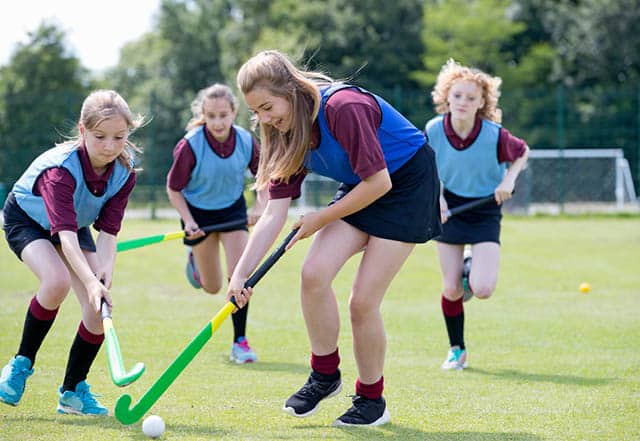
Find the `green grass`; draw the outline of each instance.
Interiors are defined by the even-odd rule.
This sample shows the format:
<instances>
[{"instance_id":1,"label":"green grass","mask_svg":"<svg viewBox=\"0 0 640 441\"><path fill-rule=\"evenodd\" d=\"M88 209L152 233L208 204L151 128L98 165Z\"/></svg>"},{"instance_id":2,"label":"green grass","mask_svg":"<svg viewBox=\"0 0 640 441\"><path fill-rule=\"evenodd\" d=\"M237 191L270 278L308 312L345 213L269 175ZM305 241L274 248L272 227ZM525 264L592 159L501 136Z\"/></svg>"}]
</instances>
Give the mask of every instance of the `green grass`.
<instances>
[{"instance_id":1,"label":"green grass","mask_svg":"<svg viewBox=\"0 0 640 441\"><path fill-rule=\"evenodd\" d=\"M384 385L393 424L371 429L332 428L330 423L348 407L356 376L347 310L349 288L357 258L348 263L335 282L343 321L340 342L345 393L323 403L317 414L307 419L290 418L280 410L287 397L305 382L308 373L309 347L299 305L299 266L310 241L299 242L265 277L257 287L249 315L249 338L260 359L255 365L235 366L227 361L231 340L231 320L227 321L150 411L163 417L167 426L165 440L370 440L385 439L451 441L631 440L640 439L640 271L640 220L636 217L588 217L530 218L506 217L503 223L503 242L499 286L491 300L466 303L466 340L471 368L463 372L443 372L439 367L447 351L447 339L440 308L440 278L435 246L431 243L417 247L388 292L382 307L389 341ZM114 321L127 367L144 360L148 370L137 382L122 390L111 384L104 349L100 352L88 380L111 410L122 393L130 393L134 403L221 307L224 296L208 296L189 287L183 273L185 251L178 240L120 254L112 292L115 303ZM79 321L79 306L71 293L43 345L23 399L18 407L0 406L0 439L142 440L141 421L125 427L112 417L99 419L56 415L57 389L63 377L68 350ZM37 287L36 280L5 245L1 243L0 365L5 363L16 351L27 305ZM124 239L177 230L176 221L127 221L119 238ZM579 292L578 284L588 280L593 288L587 296Z\"/></svg>"}]
</instances>

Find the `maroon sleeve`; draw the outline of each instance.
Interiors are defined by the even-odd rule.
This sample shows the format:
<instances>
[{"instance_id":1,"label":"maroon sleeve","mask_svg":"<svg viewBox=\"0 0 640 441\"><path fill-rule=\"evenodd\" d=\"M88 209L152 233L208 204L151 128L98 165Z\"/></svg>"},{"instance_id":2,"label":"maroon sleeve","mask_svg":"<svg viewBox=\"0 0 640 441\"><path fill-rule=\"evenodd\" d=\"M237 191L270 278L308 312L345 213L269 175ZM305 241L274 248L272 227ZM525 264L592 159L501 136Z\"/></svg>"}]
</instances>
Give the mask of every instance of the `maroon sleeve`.
<instances>
[{"instance_id":1,"label":"maroon sleeve","mask_svg":"<svg viewBox=\"0 0 640 441\"><path fill-rule=\"evenodd\" d=\"M268 188L269 194L269 199L280 199L290 197L293 199L298 199L301 195L301 186L307 172L301 172L290 177L287 183L280 181L271 181Z\"/></svg>"},{"instance_id":2,"label":"maroon sleeve","mask_svg":"<svg viewBox=\"0 0 640 441\"><path fill-rule=\"evenodd\" d=\"M260 146L254 138L252 136L253 142L252 153L251 160L249 164L249 168L251 172L254 176L257 174L258 167L260 154Z\"/></svg>"},{"instance_id":3,"label":"maroon sleeve","mask_svg":"<svg viewBox=\"0 0 640 441\"><path fill-rule=\"evenodd\" d=\"M167 175L167 185L171 190L180 191L186 187L190 179L192 171L195 166L195 157L189 143L186 139L182 138L175 147L173 153L173 163Z\"/></svg>"},{"instance_id":4,"label":"maroon sleeve","mask_svg":"<svg viewBox=\"0 0 640 441\"><path fill-rule=\"evenodd\" d=\"M513 162L524 155L526 148L526 142L523 140L514 136L505 128L500 129L498 144L498 159L499 163L508 162Z\"/></svg>"},{"instance_id":5,"label":"maroon sleeve","mask_svg":"<svg viewBox=\"0 0 640 441\"><path fill-rule=\"evenodd\" d=\"M94 227L96 230L115 235L120 231L122 222L129 197L136 183L136 175L133 171L123 186L113 197L109 199L103 207L97 219L94 223Z\"/></svg>"},{"instance_id":6,"label":"maroon sleeve","mask_svg":"<svg viewBox=\"0 0 640 441\"><path fill-rule=\"evenodd\" d=\"M352 169L361 179L365 179L379 171L387 167L377 133L382 117L381 109L373 96L353 89L345 89L337 92L329 98L325 106L327 122L330 131L347 153Z\"/></svg>"},{"instance_id":7,"label":"maroon sleeve","mask_svg":"<svg viewBox=\"0 0 640 441\"><path fill-rule=\"evenodd\" d=\"M37 179L34 186L35 194L39 194L43 199L47 215L50 225L50 232L52 236L60 231L70 231L77 232L78 227L76 213L74 207L73 196L76 184L75 180L69 171L61 167L46 169Z\"/></svg>"}]
</instances>

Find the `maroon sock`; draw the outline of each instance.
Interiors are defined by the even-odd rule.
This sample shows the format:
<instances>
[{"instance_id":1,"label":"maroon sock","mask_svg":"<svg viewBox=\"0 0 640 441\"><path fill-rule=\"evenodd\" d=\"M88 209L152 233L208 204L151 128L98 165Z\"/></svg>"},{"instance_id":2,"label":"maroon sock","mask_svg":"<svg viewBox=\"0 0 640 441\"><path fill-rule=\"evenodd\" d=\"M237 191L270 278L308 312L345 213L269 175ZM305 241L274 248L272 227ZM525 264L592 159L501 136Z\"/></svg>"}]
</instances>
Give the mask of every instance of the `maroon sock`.
<instances>
[{"instance_id":1,"label":"maroon sock","mask_svg":"<svg viewBox=\"0 0 640 441\"><path fill-rule=\"evenodd\" d=\"M376 382L372 384L365 384L361 383L360 379L357 379L355 387L356 396L357 395L364 397L368 399L376 399L381 398L384 387L384 376L380 376L382 377Z\"/></svg>"},{"instance_id":2,"label":"maroon sock","mask_svg":"<svg viewBox=\"0 0 640 441\"><path fill-rule=\"evenodd\" d=\"M317 355L313 353L311 355L311 360L310 362L312 370L325 375L331 375L335 374L338 368L340 361L339 351L338 347L333 353L325 355Z\"/></svg>"}]
</instances>

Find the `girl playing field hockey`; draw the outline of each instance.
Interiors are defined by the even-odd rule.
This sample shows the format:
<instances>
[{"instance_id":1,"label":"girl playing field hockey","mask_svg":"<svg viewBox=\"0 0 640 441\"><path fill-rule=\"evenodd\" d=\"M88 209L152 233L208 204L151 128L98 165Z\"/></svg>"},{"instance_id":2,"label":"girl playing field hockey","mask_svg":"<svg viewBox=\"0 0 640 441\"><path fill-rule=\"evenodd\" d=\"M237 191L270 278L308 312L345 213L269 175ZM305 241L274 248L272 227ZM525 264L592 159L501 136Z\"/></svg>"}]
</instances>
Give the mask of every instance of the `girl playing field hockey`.
<instances>
[{"instance_id":1,"label":"girl playing field hockey","mask_svg":"<svg viewBox=\"0 0 640 441\"><path fill-rule=\"evenodd\" d=\"M308 170L332 178L342 183L331 204L318 212L305 214L294 225L298 230L288 246L315 234L301 271L301 303L311 347L311 373L305 385L285 402L284 411L292 416L305 417L315 412L321 400L338 394L342 387L338 346L339 318L336 296L332 288L332 281L348 259L362 251L362 256L352 287L349 302L354 352L359 372L352 405L333 425L382 425L391 420L383 395L386 338L380 307L387 288L417 243L423 243L440 233L438 198L439 185L433 152L426 144L424 134L381 98L358 87L335 82L324 74L297 69L283 53L271 50L259 53L242 66L237 77L239 87L260 126L262 153L255 186L269 189L269 200L264 214L257 224L230 282L228 296L233 295L240 306L246 302L252 291L243 289L244 282L271 246L286 222L290 202L301 195L301 184Z\"/></svg>"},{"instance_id":2,"label":"girl playing field hockey","mask_svg":"<svg viewBox=\"0 0 640 441\"><path fill-rule=\"evenodd\" d=\"M501 204L511 198L518 175L526 163L529 148L524 141L512 135L500 125L501 111L497 108L501 79L449 60L442 68L432 93L435 110L439 115L427 122L425 131L429 143L436 152L437 167L442 184L440 199L443 227L443 233L436 238L443 283L441 304L450 344L450 348L441 368L459 370L467 368L467 354L464 341L464 313L463 302L474 296L483 299L489 298L496 287L499 259ZM496 200L446 219L446 210L492 194ZM465 244L471 244L471 255L463 256Z\"/></svg>"},{"instance_id":3,"label":"girl playing field hockey","mask_svg":"<svg viewBox=\"0 0 640 441\"><path fill-rule=\"evenodd\" d=\"M37 353L56 317L60 306L72 287L81 306L82 316L77 333L71 347L63 382L59 390L58 412L86 415L106 415L108 410L95 399L85 379L104 339L100 310L102 297L111 305L110 289L112 281L116 252L116 235L120 230L125 208L136 181L132 153L139 150L129 140L130 132L141 125L142 118L133 116L125 100L114 91L97 90L84 99L78 124L79 137L48 150L35 159L15 184L4 205L4 230L7 242L14 252L39 279L40 285L27 310L21 341L17 353L2 370L0 378L0 401L16 407L22 397L27 379L33 373ZM92 223L99 232L95 243L89 228Z\"/></svg>"},{"instance_id":4,"label":"girl playing field hockey","mask_svg":"<svg viewBox=\"0 0 640 441\"><path fill-rule=\"evenodd\" d=\"M248 214L243 193L245 186L245 172L248 168L256 175L259 158L259 147L249 132L241 127L233 124L237 111L236 99L228 86L215 84L200 91L191 106L193 117L187 126L188 133L174 147L174 161L167 177L167 193L171 203L180 214L182 226L186 234L184 242L189 248L186 269L188 279L196 289L202 287L205 292L214 294L222 290L223 280L219 250L221 243L225 252L227 274L232 274L238 260L247 243L248 237L247 225L253 225L260 216L266 202L266 190L257 193L257 201ZM246 338L247 307L232 315L234 334L230 359L237 363L255 362L257 358ZM204 232L201 227L238 220L241 226L226 228L213 232Z\"/></svg>"}]
</instances>

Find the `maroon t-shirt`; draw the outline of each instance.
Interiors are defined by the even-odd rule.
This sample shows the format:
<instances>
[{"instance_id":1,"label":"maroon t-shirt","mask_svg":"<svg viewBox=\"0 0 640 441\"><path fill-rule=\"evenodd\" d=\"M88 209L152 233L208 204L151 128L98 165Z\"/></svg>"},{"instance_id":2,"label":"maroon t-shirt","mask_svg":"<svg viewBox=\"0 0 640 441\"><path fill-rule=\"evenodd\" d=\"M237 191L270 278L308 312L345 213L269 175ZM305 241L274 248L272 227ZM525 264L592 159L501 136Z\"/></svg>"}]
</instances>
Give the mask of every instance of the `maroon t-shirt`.
<instances>
[{"instance_id":1,"label":"maroon t-shirt","mask_svg":"<svg viewBox=\"0 0 640 441\"><path fill-rule=\"evenodd\" d=\"M71 231L76 232L78 228L73 197L76 185L75 179L69 171L61 167L46 169L36 180L34 187L34 194L39 195L43 198L52 236L60 231ZM111 198L106 202L94 224L95 229L114 235L120 231L125 209L130 195L136 183L136 175L133 170L124 186ZM79 156L86 185L93 194L100 196L105 193L108 181L113 171L115 163L109 164L105 173L99 177L94 171L84 145L81 145L78 149Z\"/></svg>"},{"instance_id":2,"label":"maroon t-shirt","mask_svg":"<svg viewBox=\"0 0 640 441\"><path fill-rule=\"evenodd\" d=\"M188 141L183 137L175 147L173 153L173 163L167 177L167 186L174 191L181 191L187 186L196 163L195 157ZM222 158L227 158L234 152L236 143L236 132L234 127L231 128L229 137L223 142L217 141L205 127L205 136L212 151ZM256 140L252 137L253 143L251 160L248 167L254 176L256 175L259 161L260 148Z\"/></svg>"},{"instance_id":3,"label":"maroon t-shirt","mask_svg":"<svg viewBox=\"0 0 640 441\"><path fill-rule=\"evenodd\" d=\"M512 162L524 155L526 149L526 145L525 141L512 135L507 129L501 127L499 133L497 153L499 163L508 162ZM456 133L451 123L451 114L447 113L444 118L444 129L448 140L453 147L457 150L463 150L469 147L475 141L478 136L482 126L482 120L477 116L473 129L465 139L461 139Z\"/></svg>"},{"instance_id":4,"label":"maroon t-shirt","mask_svg":"<svg viewBox=\"0 0 640 441\"><path fill-rule=\"evenodd\" d=\"M351 88L337 91L327 101L324 107L319 110L324 111L329 130L346 152L353 170L362 180L370 176L387 167L377 133L381 123L382 113L376 99L371 95ZM280 181L271 181L269 187L269 199L277 199L289 197L295 199L300 196L302 183L307 173L303 172L290 177L287 183ZM313 125L313 147L317 146L320 136L317 121Z\"/></svg>"}]
</instances>

